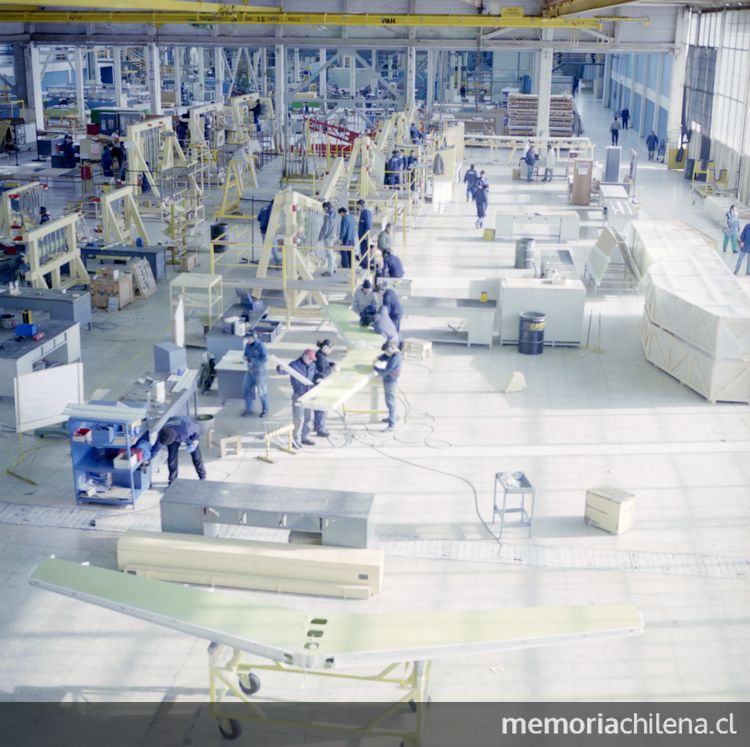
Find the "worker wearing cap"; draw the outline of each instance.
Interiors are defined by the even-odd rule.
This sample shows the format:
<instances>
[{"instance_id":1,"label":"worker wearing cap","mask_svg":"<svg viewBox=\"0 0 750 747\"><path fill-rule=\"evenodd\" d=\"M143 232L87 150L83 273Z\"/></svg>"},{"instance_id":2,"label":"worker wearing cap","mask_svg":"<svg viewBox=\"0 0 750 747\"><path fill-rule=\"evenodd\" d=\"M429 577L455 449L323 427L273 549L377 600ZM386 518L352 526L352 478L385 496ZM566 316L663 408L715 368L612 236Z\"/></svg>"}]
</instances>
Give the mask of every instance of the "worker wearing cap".
<instances>
[{"instance_id":1,"label":"worker wearing cap","mask_svg":"<svg viewBox=\"0 0 750 747\"><path fill-rule=\"evenodd\" d=\"M257 332L254 328L245 336L244 359L247 365L247 369L243 383L243 394L245 401L245 410L242 414L243 418L252 415L256 388L261 405L260 417L265 417L268 413L268 401L266 377L267 353L265 346L259 338Z\"/></svg>"},{"instance_id":2,"label":"worker wearing cap","mask_svg":"<svg viewBox=\"0 0 750 747\"><path fill-rule=\"evenodd\" d=\"M50 216L46 207L41 205L39 210L40 214L39 223L40 225L44 224L50 220Z\"/></svg>"},{"instance_id":3,"label":"worker wearing cap","mask_svg":"<svg viewBox=\"0 0 750 747\"><path fill-rule=\"evenodd\" d=\"M360 287L356 289L353 298L352 308L359 316L366 307L372 305L377 306L377 300L370 279L365 279Z\"/></svg>"},{"instance_id":4,"label":"worker wearing cap","mask_svg":"<svg viewBox=\"0 0 750 747\"><path fill-rule=\"evenodd\" d=\"M298 400L305 394L313 388L316 371L315 361L316 357L315 351L307 348L300 357L290 362L289 367L309 381L309 385L290 375L290 381L292 388L292 402L294 427L293 444L296 448L300 448L304 445L312 445L316 444L309 437L311 427L312 411L298 404Z\"/></svg>"},{"instance_id":5,"label":"worker wearing cap","mask_svg":"<svg viewBox=\"0 0 750 747\"><path fill-rule=\"evenodd\" d=\"M206 472L203 462L199 444L200 434L198 426L191 418L184 416L176 416L169 419L159 432L151 453L151 460L161 448L166 447L168 451L167 463L169 471L168 483L169 487L178 478L179 456L179 450L180 444L185 443L188 453L190 453L193 464L200 480L206 480Z\"/></svg>"},{"instance_id":6,"label":"worker wearing cap","mask_svg":"<svg viewBox=\"0 0 750 747\"><path fill-rule=\"evenodd\" d=\"M388 340L382 347L383 353L375 360L374 371L383 379L385 402L388 412L388 417L383 421L387 423L386 431L394 430L397 419L396 390L402 362L397 343Z\"/></svg>"}]
</instances>

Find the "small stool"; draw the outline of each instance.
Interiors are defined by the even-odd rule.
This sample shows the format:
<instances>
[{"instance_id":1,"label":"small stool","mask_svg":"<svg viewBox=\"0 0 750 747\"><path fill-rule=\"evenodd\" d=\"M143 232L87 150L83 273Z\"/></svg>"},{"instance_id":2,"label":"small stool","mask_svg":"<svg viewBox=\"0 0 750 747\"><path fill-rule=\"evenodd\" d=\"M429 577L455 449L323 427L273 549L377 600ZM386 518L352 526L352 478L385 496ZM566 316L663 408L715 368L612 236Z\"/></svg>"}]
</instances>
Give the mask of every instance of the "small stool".
<instances>
[{"instance_id":1,"label":"small stool","mask_svg":"<svg viewBox=\"0 0 750 747\"><path fill-rule=\"evenodd\" d=\"M532 529L535 495L535 489L523 472L500 472L495 474L495 480L493 496L493 524L496 516L500 516L500 529L497 537L501 539L506 521L506 514L519 514L519 519L514 523L515 527L528 528L528 537L532 537ZM498 507L498 485L502 490L502 505ZM517 505L511 505L514 498L518 501Z\"/></svg>"}]
</instances>

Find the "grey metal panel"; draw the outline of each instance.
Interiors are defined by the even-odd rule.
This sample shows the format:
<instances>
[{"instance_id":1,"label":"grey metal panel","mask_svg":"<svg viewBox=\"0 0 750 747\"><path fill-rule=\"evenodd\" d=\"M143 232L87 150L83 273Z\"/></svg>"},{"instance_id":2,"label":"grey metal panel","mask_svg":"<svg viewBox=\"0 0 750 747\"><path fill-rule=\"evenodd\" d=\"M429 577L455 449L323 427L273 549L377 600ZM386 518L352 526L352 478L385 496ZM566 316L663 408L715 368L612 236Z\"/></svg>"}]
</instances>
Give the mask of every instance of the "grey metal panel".
<instances>
[{"instance_id":1,"label":"grey metal panel","mask_svg":"<svg viewBox=\"0 0 750 747\"><path fill-rule=\"evenodd\" d=\"M69 291L65 293L56 289L30 289L24 289L17 295L0 294L0 307L7 309L28 309L48 312L53 319L75 322L90 326L92 318L92 310L91 297L89 291Z\"/></svg>"},{"instance_id":2,"label":"grey metal panel","mask_svg":"<svg viewBox=\"0 0 750 747\"><path fill-rule=\"evenodd\" d=\"M370 516L375 496L368 493L277 487L206 481L183 480L177 479L161 499L162 531L196 533L197 516L207 523L224 523L287 529L312 533L321 533L323 544L346 547L368 547L371 536Z\"/></svg>"},{"instance_id":3,"label":"grey metal panel","mask_svg":"<svg viewBox=\"0 0 750 747\"><path fill-rule=\"evenodd\" d=\"M223 318L219 318L211 327L206 335L207 349L218 361L230 350L242 350L244 345L243 337L223 332ZM265 307L253 310L249 314L247 329L253 329L267 313L268 309ZM239 304L234 304L223 312L223 317L236 316L240 317L248 311Z\"/></svg>"},{"instance_id":4,"label":"grey metal panel","mask_svg":"<svg viewBox=\"0 0 750 747\"><path fill-rule=\"evenodd\" d=\"M148 261L155 279L159 281L166 277L166 252L164 247L140 247L129 245L113 245L105 247L81 247L80 252L84 261L99 257L107 258L128 257L142 257Z\"/></svg>"}]
</instances>

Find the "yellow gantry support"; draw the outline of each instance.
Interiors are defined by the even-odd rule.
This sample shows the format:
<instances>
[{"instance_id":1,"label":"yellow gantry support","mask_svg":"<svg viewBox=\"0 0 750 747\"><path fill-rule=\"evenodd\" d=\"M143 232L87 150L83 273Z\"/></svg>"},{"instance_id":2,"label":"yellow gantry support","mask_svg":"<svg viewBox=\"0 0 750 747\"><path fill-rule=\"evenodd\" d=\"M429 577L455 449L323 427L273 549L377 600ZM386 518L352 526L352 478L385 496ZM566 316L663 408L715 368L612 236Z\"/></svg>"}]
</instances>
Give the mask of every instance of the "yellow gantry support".
<instances>
[{"instance_id":1,"label":"yellow gantry support","mask_svg":"<svg viewBox=\"0 0 750 747\"><path fill-rule=\"evenodd\" d=\"M259 6L243 4L234 6L223 3L217 3L188 0L103 0L99 2L95 0L13 0L5 4L16 6L50 7L79 8L104 8L110 10L116 9L131 10L136 9L168 11L215 13L220 12L229 7L238 7L246 11L261 12L269 12L281 10L277 7Z\"/></svg>"},{"instance_id":2,"label":"yellow gantry support","mask_svg":"<svg viewBox=\"0 0 750 747\"><path fill-rule=\"evenodd\" d=\"M293 26L400 27L472 28L495 29L505 28L556 29L581 29L602 30L604 22L639 22L647 26L650 20L646 17L586 17L580 18L527 16L505 13L500 15L410 14L287 13L283 12L261 12L244 10L245 6L220 6L220 10L213 12L182 10L158 10L161 4L160 0L150 3L152 11L111 11L103 10L59 11L17 8L0 12L0 22L57 23L151 24L159 27L168 24ZM178 4L173 0L167 0L172 5ZM90 0L89 5L95 5L95 0ZM191 3L179 3L187 6Z\"/></svg>"},{"instance_id":3,"label":"yellow gantry support","mask_svg":"<svg viewBox=\"0 0 750 747\"><path fill-rule=\"evenodd\" d=\"M633 4L637 0L548 0L547 5L544 11L544 16L549 17L561 17L583 12L598 11L624 5Z\"/></svg>"}]
</instances>

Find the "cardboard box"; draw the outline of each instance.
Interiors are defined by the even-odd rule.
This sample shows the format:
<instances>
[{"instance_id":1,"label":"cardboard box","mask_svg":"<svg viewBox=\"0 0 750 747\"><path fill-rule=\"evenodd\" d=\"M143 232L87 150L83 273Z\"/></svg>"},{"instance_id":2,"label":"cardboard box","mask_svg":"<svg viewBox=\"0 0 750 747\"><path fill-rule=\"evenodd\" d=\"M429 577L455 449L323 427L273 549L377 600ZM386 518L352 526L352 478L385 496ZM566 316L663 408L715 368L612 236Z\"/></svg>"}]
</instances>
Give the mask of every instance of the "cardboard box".
<instances>
[{"instance_id":1,"label":"cardboard box","mask_svg":"<svg viewBox=\"0 0 750 747\"><path fill-rule=\"evenodd\" d=\"M591 524L612 534L620 534L633 527L635 516L635 495L611 486L600 485L587 490L584 519L587 524Z\"/></svg>"},{"instance_id":2,"label":"cardboard box","mask_svg":"<svg viewBox=\"0 0 750 747\"><path fill-rule=\"evenodd\" d=\"M97 278L113 280L119 279L121 270L119 268L109 267L105 267L97 268Z\"/></svg>"},{"instance_id":3,"label":"cardboard box","mask_svg":"<svg viewBox=\"0 0 750 747\"><path fill-rule=\"evenodd\" d=\"M120 450L117 455L113 460L113 467L116 469L123 469L125 470L133 468L137 466L143 458L143 451L139 448L131 448L130 458L128 458L127 450Z\"/></svg>"},{"instance_id":4,"label":"cardboard box","mask_svg":"<svg viewBox=\"0 0 750 747\"><path fill-rule=\"evenodd\" d=\"M483 234L483 241L494 241L495 237L495 229L491 228L485 228Z\"/></svg>"},{"instance_id":5,"label":"cardboard box","mask_svg":"<svg viewBox=\"0 0 750 747\"><path fill-rule=\"evenodd\" d=\"M521 176L521 171L519 167L517 167L512 169L512 180L520 180Z\"/></svg>"},{"instance_id":6,"label":"cardboard box","mask_svg":"<svg viewBox=\"0 0 750 747\"><path fill-rule=\"evenodd\" d=\"M180 268L182 272L187 272L198 267L198 257L197 253L191 253L189 252L184 254L180 258Z\"/></svg>"}]
</instances>

